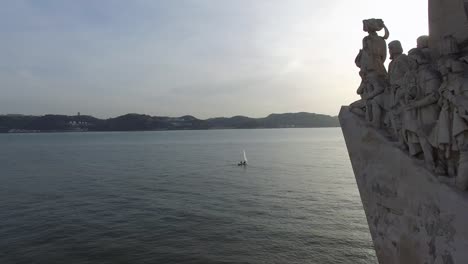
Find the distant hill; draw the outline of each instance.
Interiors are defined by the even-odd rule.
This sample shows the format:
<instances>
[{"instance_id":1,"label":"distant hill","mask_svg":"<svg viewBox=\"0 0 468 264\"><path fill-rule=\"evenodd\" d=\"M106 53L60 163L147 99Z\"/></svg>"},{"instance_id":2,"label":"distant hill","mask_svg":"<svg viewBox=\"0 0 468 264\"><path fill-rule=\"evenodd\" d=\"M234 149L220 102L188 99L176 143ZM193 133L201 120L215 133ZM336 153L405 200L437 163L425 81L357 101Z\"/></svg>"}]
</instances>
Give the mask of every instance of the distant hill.
<instances>
[{"instance_id":1,"label":"distant hill","mask_svg":"<svg viewBox=\"0 0 468 264\"><path fill-rule=\"evenodd\" d=\"M161 130L183 130L206 129L237 129L260 128L301 128L324 127L339 127L338 117L312 113L301 112L299 113L272 114L263 118L253 118L242 116L212 118L204 120L188 115L180 117L172 117L152 116L132 113L108 119L99 119L91 116L81 115L74 116L58 115L31 116L23 115L0 115L0 132L40 132L63 131L138 131Z\"/></svg>"},{"instance_id":2,"label":"distant hill","mask_svg":"<svg viewBox=\"0 0 468 264\"><path fill-rule=\"evenodd\" d=\"M338 118L326 115L311 113L302 112L298 113L271 114L264 118L251 118L243 116L236 116L229 118L214 118L206 120L211 128L290 128L294 127L301 128L324 127L339 127Z\"/></svg>"},{"instance_id":3,"label":"distant hill","mask_svg":"<svg viewBox=\"0 0 468 264\"><path fill-rule=\"evenodd\" d=\"M273 128L274 127L335 127L339 127L339 124L337 116L333 117L326 115L311 113L302 112L298 113L272 114L262 120L264 123L265 127Z\"/></svg>"}]
</instances>

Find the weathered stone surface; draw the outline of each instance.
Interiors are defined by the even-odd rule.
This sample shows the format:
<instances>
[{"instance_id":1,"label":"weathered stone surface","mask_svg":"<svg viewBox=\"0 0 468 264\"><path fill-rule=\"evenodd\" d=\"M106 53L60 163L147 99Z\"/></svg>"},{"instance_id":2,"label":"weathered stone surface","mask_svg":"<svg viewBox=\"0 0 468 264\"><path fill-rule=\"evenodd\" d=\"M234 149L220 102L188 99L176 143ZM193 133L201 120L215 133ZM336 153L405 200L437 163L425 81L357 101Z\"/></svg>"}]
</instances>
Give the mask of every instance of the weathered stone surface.
<instances>
[{"instance_id":1,"label":"weathered stone surface","mask_svg":"<svg viewBox=\"0 0 468 264\"><path fill-rule=\"evenodd\" d=\"M452 34L465 48L468 44L468 0L429 0L429 30L431 38L431 42L435 44L444 37Z\"/></svg>"},{"instance_id":2,"label":"weathered stone surface","mask_svg":"<svg viewBox=\"0 0 468 264\"><path fill-rule=\"evenodd\" d=\"M468 193L459 190L453 186L453 181L449 178L436 176L424 167L424 161L413 158L398 148L396 142L390 142L384 134L367 125L365 121L349 111L347 107L342 107L339 117L346 143L377 254L380 264L394 264L398 263L409 264L441 263L445 264L454 263L468 263Z\"/></svg>"}]
</instances>

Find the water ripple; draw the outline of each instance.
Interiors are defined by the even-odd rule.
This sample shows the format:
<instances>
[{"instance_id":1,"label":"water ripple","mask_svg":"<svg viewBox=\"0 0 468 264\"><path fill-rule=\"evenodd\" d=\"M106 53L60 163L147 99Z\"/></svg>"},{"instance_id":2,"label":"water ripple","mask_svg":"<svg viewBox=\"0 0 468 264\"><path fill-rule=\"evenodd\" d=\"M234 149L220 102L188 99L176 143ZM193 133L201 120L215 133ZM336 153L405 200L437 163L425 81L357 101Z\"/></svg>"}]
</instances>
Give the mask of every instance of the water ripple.
<instances>
[{"instance_id":1,"label":"water ripple","mask_svg":"<svg viewBox=\"0 0 468 264\"><path fill-rule=\"evenodd\" d=\"M0 191L0 263L222 263L376 263L368 228L340 130L331 129L238 130L161 132L0 135L2 173ZM246 149L250 164L247 168L239 168L235 164L242 149Z\"/></svg>"}]
</instances>

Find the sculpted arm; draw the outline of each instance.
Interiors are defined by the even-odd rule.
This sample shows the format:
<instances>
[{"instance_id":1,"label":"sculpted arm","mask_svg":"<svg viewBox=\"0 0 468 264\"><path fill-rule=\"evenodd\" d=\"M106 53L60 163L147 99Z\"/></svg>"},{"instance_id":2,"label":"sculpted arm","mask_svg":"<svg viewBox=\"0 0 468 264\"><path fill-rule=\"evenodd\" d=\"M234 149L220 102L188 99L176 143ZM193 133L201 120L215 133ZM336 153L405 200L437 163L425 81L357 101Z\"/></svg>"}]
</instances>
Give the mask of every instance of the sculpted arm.
<instances>
[{"instance_id":1,"label":"sculpted arm","mask_svg":"<svg viewBox=\"0 0 468 264\"><path fill-rule=\"evenodd\" d=\"M411 104L412 108L418 108L433 104L438 102L439 97L437 93L433 93L428 95L427 95L423 98L414 102Z\"/></svg>"},{"instance_id":2,"label":"sculpted arm","mask_svg":"<svg viewBox=\"0 0 468 264\"><path fill-rule=\"evenodd\" d=\"M455 100L455 105L459 108L466 109L464 110L468 109L468 98L464 97L457 97Z\"/></svg>"},{"instance_id":3,"label":"sculpted arm","mask_svg":"<svg viewBox=\"0 0 468 264\"><path fill-rule=\"evenodd\" d=\"M388 29L384 24L383 26L385 33L383 37L384 39L388 39L390 34Z\"/></svg>"},{"instance_id":4,"label":"sculpted arm","mask_svg":"<svg viewBox=\"0 0 468 264\"><path fill-rule=\"evenodd\" d=\"M402 76L397 76L396 80L394 80L394 86L399 87L405 87L408 80L407 79L404 75L410 71L409 63L408 65L407 60L406 60L404 61L398 65L399 69L399 72L403 73Z\"/></svg>"},{"instance_id":5,"label":"sculpted arm","mask_svg":"<svg viewBox=\"0 0 468 264\"><path fill-rule=\"evenodd\" d=\"M378 95L384 92L384 87L380 86L376 87L375 87L374 91L373 91L367 95L365 99L369 99L368 100L373 98Z\"/></svg>"},{"instance_id":6,"label":"sculpted arm","mask_svg":"<svg viewBox=\"0 0 468 264\"><path fill-rule=\"evenodd\" d=\"M410 108L418 108L427 106L433 104L437 103L439 99L438 87L440 86L440 81L437 79L432 79L434 80L430 80L427 84L430 88L428 93L422 98L411 103L409 107Z\"/></svg>"}]
</instances>

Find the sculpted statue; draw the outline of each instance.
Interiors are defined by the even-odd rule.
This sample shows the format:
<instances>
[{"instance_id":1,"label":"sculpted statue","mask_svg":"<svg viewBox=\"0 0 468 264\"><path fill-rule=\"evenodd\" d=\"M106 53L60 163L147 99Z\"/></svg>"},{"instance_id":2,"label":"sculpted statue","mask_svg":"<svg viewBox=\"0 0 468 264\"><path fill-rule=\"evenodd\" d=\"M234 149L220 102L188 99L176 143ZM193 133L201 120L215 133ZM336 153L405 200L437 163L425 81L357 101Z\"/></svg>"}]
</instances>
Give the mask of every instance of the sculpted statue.
<instances>
[{"instance_id":1,"label":"sculpted statue","mask_svg":"<svg viewBox=\"0 0 468 264\"><path fill-rule=\"evenodd\" d=\"M389 33L382 19L368 19L363 21L363 31L367 32L369 35L363 38L363 50L362 48L363 56L361 60L361 69L369 75L372 73L376 75L376 76L385 77L387 73L384 64L387 54L386 40L389 36ZM379 31L383 29L385 30L385 35L382 37L377 34L378 30Z\"/></svg>"},{"instance_id":2,"label":"sculpted statue","mask_svg":"<svg viewBox=\"0 0 468 264\"><path fill-rule=\"evenodd\" d=\"M438 120L440 109L438 104L439 96L439 89L441 82L440 74L432 68L430 57L421 49L415 48L409 53L409 57L413 59L417 65L415 85L412 94L413 98L409 100L405 108L407 110L415 110L416 132L421 149L422 149L426 165L430 170L435 171L436 167L434 152L437 145L434 130Z\"/></svg>"},{"instance_id":3,"label":"sculpted statue","mask_svg":"<svg viewBox=\"0 0 468 264\"><path fill-rule=\"evenodd\" d=\"M417 49L421 50L427 57L427 58L431 58L431 53L429 47L429 36L425 35L424 35L417 38Z\"/></svg>"},{"instance_id":4,"label":"sculpted statue","mask_svg":"<svg viewBox=\"0 0 468 264\"><path fill-rule=\"evenodd\" d=\"M357 90L357 94L359 94L361 98L361 99L354 102L350 104L350 110L356 114L366 119L366 121L370 122L371 118L369 114L369 111L366 112L366 101L364 98L364 94L368 94L367 87L367 80L365 79L365 75L364 73L360 71L359 73L361 77L361 83Z\"/></svg>"},{"instance_id":5,"label":"sculpted statue","mask_svg":"<svg viewBox=\"0 0 468 264\"><path fill-rule=\"evenodd\" d=\"M417 38L417 48L420 49L424 49L429 48L429 36L425 35L423 35Z\"/></svg>"},{"instance_id":6,"label":"sculpted statue","mask_svg":"<svg viewBox=\"0 0 468 264\"><path fill-rule=\"evenodd\" d=\"M446 159L458 159L458 164L456 174L457 175L456 182L458 188L465 190L468 186L468 57L460 57L457 40L450 36L443 39L441 43L440 52L441 56L438 61L438 67L443 77L443 82L440 88L441 101L442 109L439 116L438 139L438 146L445 154Z\"/></svg>"},{"instance_id":7,"label":"sculpted statue","mask_svg":"<svg viewBox=\"0 0 468 264\"><path fill-rule=\"evenodd\" d=\"M400 105L399 110L400 117L402 121L402 133L404 137L404 141L407 145L410 156L415 156L422 151L421 146L419 142L417 122L417 114L415 109L407 108L407 107L416 97L417 75L418 64L413 56L408 56L408 72L404 75L404 79L402 85L397 95L398 105ZM414 49L413 49L408 53L412 53Z\"/></svg>"},{"instance_id":8,"label":"sculpted statue","mask_svg":"<svg viewBox=\"0 0 468 264\"><path fill-rule=\"evenodd\" d=\"M451 36L447 36L440 41L439 52L435 52L434 47L430 47L429 36L420 36L417 40L417 47L411 50L405 56L401 43L397 41L391 41L388 45L391 61L387 72L384 65L387 56L386 43L389 33L382 19L369 19L363 21L363 30L369 34L362 41L362 48L354 61L360 69L361 83L357 92L362 98L350 105L350 110L364 118L371 125L379 129L383 128L398 140L399 146L415 158L424 159L426 167L437 174L455 178L456 186L463 190L468 189L468 50L461 51L455 38ZM386 33L381 37L376 33L382 30ZM438 58L434 57L439 54Z\"/></svg>"},{"instance_id":9,"label":"sculpted statue","mask_svg":"<svg viewBox=\"0 0 468 264\"><path fill-rule=\"evenodd\" d=\"M391 95L390 102L390 109L391 126L393 129L394 134L400 144L400 147L406 148L407 142L402 127L401 108L405 105L403 98L405 94L404 88L406 79L405 76L409 71L410 67L407 55L403 53L403 49L401 43L398 41L391 41L388 45L391 61L388 70L388 77L390 86L389 89Z\"/></svg>"},{"instance_id":10,"label":"sculpted statue","mask_svg":"<svg viewBox=\"0 0 468 264\"><path fill-rule=\"evenodd\" d=\"M387 102L382 96L378 97L380 95L384 92L387 85L387 72L384 65L387 56L386 45L386 40L389 36L389 32L384 23L381 19L368 19L363 21L363 30L368 33L368 36L364 37L362 44L363 46L356 58L355 63L360 69L360 73L362 80L361 84L358 90L358 94L360 94L362 99L350 107L355 108L364 107L366 119L376 127L380 129L382 121L381 119L382 113L382 109L388 109L390 105L385 102ZM386 34L382 37L376 33L384 28Z\"/></svg>"}]
</instances>

